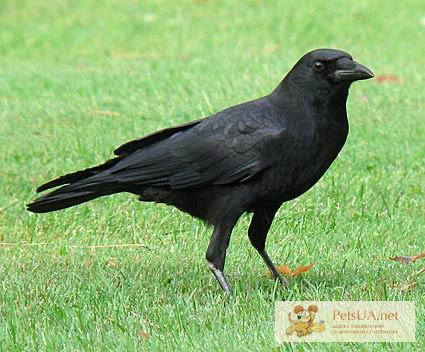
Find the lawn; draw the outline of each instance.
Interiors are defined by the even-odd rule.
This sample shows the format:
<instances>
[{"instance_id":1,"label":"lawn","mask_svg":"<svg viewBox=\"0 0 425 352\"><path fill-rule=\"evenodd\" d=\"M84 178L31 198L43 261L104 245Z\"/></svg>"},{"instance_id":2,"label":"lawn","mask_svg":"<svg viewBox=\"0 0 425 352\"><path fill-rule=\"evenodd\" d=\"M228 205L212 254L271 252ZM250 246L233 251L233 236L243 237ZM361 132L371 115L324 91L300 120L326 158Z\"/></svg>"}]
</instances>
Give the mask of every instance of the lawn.
<instances>
[{"instance_id":1,"label":"lawn","mask_svg":"<svg viewBox=\"0 0 425 352\"><path fill-rule=\"evenodd\" d=\"M117 1L23 1L0 0L0 168L2 201L0 205L0 347L2 351L214 351L259 351L282 350L311 351L412 351L425 349L425 274L416 275L424 267L425 258L408 265L387 258L425 253L424 160L425 5L423 1L291 1ZM347 50L381 78L353 84L348 103L350 134L345 148L320 182L303 196L282 206L270 232L266 248L276 263L295 267L314 263L313 269L291 281L289 292L264 275L267 269L247 239L248 214L240 219L231 239L226 266L229 281L236 295L228 302L208 269L204 258L211 230L198 221L170 207L138 202L136 197L126 194L115 195L59 212L40 215L27 213L24 206L35 197L35 188L51 178L99 163L112 156L113 147L152 131L212 114L226 107L269 93L304 52L323 46ZM416 344L301 344L276 346L274 339L274 302L278 300L407 300L416 302Z\"/></svg>"}]
</instances>

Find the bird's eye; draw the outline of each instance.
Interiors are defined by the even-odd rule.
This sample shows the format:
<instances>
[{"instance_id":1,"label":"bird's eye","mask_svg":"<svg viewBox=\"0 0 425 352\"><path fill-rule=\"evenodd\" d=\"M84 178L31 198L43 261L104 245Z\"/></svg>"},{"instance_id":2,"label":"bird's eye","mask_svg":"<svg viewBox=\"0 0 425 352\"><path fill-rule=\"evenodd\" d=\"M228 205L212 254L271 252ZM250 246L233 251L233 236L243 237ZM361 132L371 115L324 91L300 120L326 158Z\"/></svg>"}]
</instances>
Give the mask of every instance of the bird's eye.
<instances>
[{"instance_id":1,"label":"bird's eye","mask_svg":"<svg viewBox=\"0 0 425 352\"><path fill-rule=\"evenodd\" d=\"M325 66L322 62L318 61L316 61L315 63L314 61L313 67L314 71L318 72L322 72L325 68Z\"/></svg>"}]
</instances>

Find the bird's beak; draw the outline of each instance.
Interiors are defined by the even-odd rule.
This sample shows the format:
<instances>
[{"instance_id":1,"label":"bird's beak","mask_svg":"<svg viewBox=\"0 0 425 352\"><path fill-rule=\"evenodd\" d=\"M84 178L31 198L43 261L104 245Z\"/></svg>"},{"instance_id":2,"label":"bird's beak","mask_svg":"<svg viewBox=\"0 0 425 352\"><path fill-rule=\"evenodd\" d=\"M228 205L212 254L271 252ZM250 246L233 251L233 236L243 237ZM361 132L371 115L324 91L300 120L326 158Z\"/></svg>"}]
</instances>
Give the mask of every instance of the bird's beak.
<instances>
[{"instance_id":1,"label":"bird's beak","mask_svg":"<svg viewBox=\"0 0 425 352\"><path fill-rule=\"evenodd\" d=\"M337 64L337 68L330 76L331 80L334 82L348 81L352 82L353 81L369 79L374 77L373 73L370 69L363 65L357 62L349 60L345 60Z\"/></svg>"}]
</instances>

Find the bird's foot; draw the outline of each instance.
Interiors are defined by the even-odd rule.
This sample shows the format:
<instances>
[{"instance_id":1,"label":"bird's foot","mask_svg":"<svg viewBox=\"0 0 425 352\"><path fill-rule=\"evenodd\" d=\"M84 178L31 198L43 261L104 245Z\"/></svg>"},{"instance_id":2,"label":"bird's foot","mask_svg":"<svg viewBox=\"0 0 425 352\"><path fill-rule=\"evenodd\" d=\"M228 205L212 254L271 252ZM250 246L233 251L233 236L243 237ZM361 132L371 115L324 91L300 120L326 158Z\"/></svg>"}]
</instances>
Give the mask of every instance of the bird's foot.
<instances>
[{"instance_id":1,"label":"bird's foot","mask_svg":"<svg viewBox=\"0 0 425 352\"><path fill-rule=\"evenodd\" d=\"M228 282L222 270L216 268L212 263L208 262L208 265L210 269L216 278L222 288L226 294L230 296L232 295L232 291Z\"/></svg>"},{"instance_id":2,"label":"bird's foot","mask_svg":"<svg viewBox=\"0 0 425 352\"><path fill-rule=\"evenodd\" d=\"M273 263L265 250L261 251L259 251L259 252L270 271L273 275L274 279L278 281L283 287L284 285L286 289L289 289L289 285L287 279L286 281Z\"/></svg>"},{"instance_id":3,"label":"bird's foot","mask_svg":"<svg viewBox=\"0 0 425 352\"><path fill-rule=\"evenodd\" d=\"M277 281L283 286L287 289L289 289L289 285L287 280L284 278L283 277L280 273L276 268L275 266L271 266L273 267L269 267L269 268L272 273L275 280L276 281Z\"/></svg>"}]
</instances>

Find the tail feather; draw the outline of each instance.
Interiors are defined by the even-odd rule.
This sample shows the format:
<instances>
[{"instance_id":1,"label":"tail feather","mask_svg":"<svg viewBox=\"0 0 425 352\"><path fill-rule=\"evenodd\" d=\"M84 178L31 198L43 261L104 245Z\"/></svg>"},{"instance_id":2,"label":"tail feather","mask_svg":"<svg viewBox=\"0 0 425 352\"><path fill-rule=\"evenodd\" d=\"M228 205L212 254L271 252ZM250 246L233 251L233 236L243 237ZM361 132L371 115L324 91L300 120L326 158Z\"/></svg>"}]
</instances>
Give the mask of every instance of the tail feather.
<instances>
[{"instance_id":1,"label":"tail feather","mask_svg":"<svg viewBox=\"0 0 425 352\"><path fill-rule=\"evenodd\" d=\"M99 197L123 191L122 187L115 182L108 180L108 177L101 174L98 174L62 187L40 197L36 199L31 203L27 205L27 209L32 212L38 213L42 213L54 211L66 208L92 200Z\"/></svg>"},{"instance_id":2,"label":"tail feather","mask_svg":"<svg viewBox=\"0 0 425 352\"><path fill-rule=\"evenodd\" d=\"M97 166L65 175L58 178L50 181L44 184L37 188L38 193L57 186L64 185L76 182L81 180L86 179L99 173L106 170L117 163L118 161L122 159L122 155L109 160L102 164Z\"/></svg>"}]
</instances>

